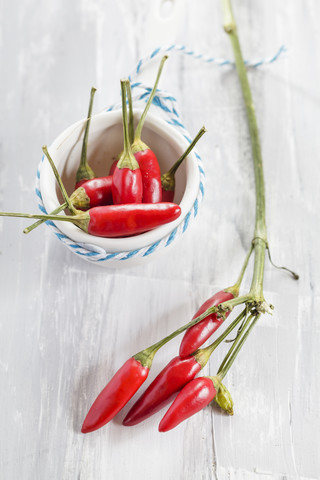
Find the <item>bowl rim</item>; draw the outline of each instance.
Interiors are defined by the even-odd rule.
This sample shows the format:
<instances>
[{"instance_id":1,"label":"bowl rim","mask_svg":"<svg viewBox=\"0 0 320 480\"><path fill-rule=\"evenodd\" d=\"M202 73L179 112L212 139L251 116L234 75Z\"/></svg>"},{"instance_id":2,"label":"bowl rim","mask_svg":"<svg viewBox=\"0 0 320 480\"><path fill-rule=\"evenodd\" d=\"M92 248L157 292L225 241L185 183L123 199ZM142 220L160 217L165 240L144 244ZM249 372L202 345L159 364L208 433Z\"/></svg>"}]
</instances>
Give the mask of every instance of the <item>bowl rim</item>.
<instances>
[{"instance_id":1,"label":"bowl rim","mask_svg":"<svg viewBox=\"0 0 320 480\"><path fill-rule=\"evenodd\" d=\"M51 227L58 238L76 253L89 256L91 260L121 260L137 256L145 256L164 246L168 246L184 232L189 225L191 219L197 215L199 203L202 199L204 191L203 186L204 173L200 156L193 150L185 160L187 181L185 191L180 202L181 214L178 219L155 229L135 236L122 238L107 238L90 235L69 222L55 222L51 221L45 222ZM158 115L148 113L145 126L183 152L190 143L190 138L182 133ZM36 193L40 201L39 207L42 212L51 211L59 205L57 195L53 204L48 198L47 190L55 192L55 180L48 162L44 162L44 155L39 165L37 173L37 184ZM94 122L107 119L106 127L122 122L121 109L116 110L105 110L92 116L91 128L94 128ZM58 149L61 145L79 126L83 126L87 119L83 118L63 130L50 145L48 149L51 153ZM57 165L58 171L65 166L66 161L60 161ZM141 114L142 109L134 108L134 114Z\"/></svg>"}]
</instances>

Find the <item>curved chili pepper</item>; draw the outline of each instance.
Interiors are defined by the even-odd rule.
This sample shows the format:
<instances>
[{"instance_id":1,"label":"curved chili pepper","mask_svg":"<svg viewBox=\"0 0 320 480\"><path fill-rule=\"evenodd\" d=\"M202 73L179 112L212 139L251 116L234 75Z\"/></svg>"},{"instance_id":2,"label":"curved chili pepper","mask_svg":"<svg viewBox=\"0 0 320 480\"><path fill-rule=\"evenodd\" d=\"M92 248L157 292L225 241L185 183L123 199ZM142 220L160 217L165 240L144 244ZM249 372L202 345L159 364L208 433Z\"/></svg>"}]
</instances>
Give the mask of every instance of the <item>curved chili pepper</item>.
<instances>
[{"instance_id":1,"label":"curved chili pepper","mask_svg":"<svg viewBox=\"0 0 320 480\"><path fill-rule=\"evenodd\" d=\"M198 323L186 331L180 345L179 354L182 357L187 356L196 351L221 325L224 321L224 317L218 317L216 312L209 315ZM231 288L229 292L228 289L220 291L216 293L202 304L193 317L194 318L199 316L209 308L218 305L235 297L235 291ZM229 314L231 312L226 312L225 319Z\"/></svg>"},{"instance_id":2,"label":"curved chili pepper","mask_svg":"<svg viewBox=\"0 0 320 480\"><path fill-rule=\"evenodd\" d=\"M114 205L98 207L93 208L87 211L90 217L88 223L86 231L90 234L105 237L118 237L135 235L139 233L145 232L172 221L178 218L181 213L181 208L177 205L173 203L162 203L160 204L134 204ZM164 208L160 207L164 204Z\"/></svg>"},{"instance_id":3,"label":"curved chili pepper","mask_svg":"<svg viewBox=\"0 0 320 480\"><path fill-rule=\"evenodd\" d=\"M119 159L117 157L112 163L109 170L109 175L111 175L112 176L116 167L117 163Z\"/></svg>"},{"instance_id":4,"label":"curved chili pepper","mask_svg":"<svg viewBox=\"0 0 320 480\"><path fill-rule=\"evenodd\" d=\"M90 100L88 113L84 135L81 154L80 165L77 171L76 176L76 183L75 187L76 189L82 185L85 181L91 179L95 177L95 175L92 169L88 164L87 159L87 147L89 131L91 120L93 101L96 90L94 87L92 87L90 96Z\"/></svg>"},{"instance_id":5,"label":"curved chili pepper","mask_svg":"<svg viewBox=\"0 0 320 480\"><path fill-rule=\"evenodd\" d=\"M155 154L148 146L141 141L133 144L132 146L134 155L140 167L142 178L143 188L143 192L142 201L145 203L156 203L162 201L161 174L160 169L157 158Z\"/></svg>"},{"instance_id":6,"label":"curved chili pepper","mask_svg":"<svg viewBox=\"0 0 320 480\"><path fill-rule=\"evenodd\" d=\"M145 232L172 221L179 217L181 213L181 208L177 205L173 203L162 203L158 204L135 204L111 205L94 207L86 211L75 210L74 214L70 216L62 215L32 215L25 213L18 213L0 212L0 216L5 216L40 219L42 220L67 221L73 223L86 232L96 236L112 238L130 236Z\"/></svg>"},{"instance_id":7,"label":"curved chili pepper","mask_svg":"<svg viewBox=\"0 0 320 480\"><path fill-rule=\"evenodd\" d=\"M183 359L178 356L171 360L167 366L161 371L130 410L123 421L123 425L128 426L132 426L138 424L158 411L166 405L171 400L173 395L183 387L188 382L201 370L202 366L193 355Z\"/></svg>"},{"instance_id":8,"label":"curved chili pepper","mask_svg":"<svg viewBox=\"0 0 320 480\"><path fill-rule=\"evenodd\" d=\"M194 139L186 150L175 163L168 172L164 173L161 177L162 197L162 201L168 202L166 201L172 202L174 198L175 192L175 174L177 170L186 157L187 157L194 147L199 140L206 131L205 127L202 127Z\"/></svg>"},{"instance_id":9,"label":"curved chili pepper","mask_svg":"<svg viewBox=\"0 0 320 480\"><path fill-rule=\"evenodd\" d=\"M112 175L102 177L97 177L86 181L71 194L70 199L73 204L76 208L90 208L98 206L108 205L112 204Z\"/></svg>"},{"instance_id":10,"label":"curved chili pepper","mask_svg":"<svg viewBox=\"0 0 320 480\"><path fill-rule=\"evenodd\" d=\"M112 193L114 205L115 204L141 203L142 199L143 189L141 171L139 165L132 152L128 136L127 112L126 99L126 91L128 80L121 80L122 106L124 140L124 150L113 172Z\"/></svg>"},{"instance_id":11,"label":"curved chili pepper","mask_svg":"<svg viewBox=\"0 0 320 480\"><path fill-rule=\"evenodd\" d=\"M123 407L137 391L146 379L149 373L149 368L142 365L139 361L132 357L121 367L104 388L93 403L84 421L81 429L82 433L88 433L100 428L111 420Z\"/></svg>"},{"instance_id":12,"label":"curved chili pepper","mask_svg":"<svg viewBox=\"0 0 320 480\"><path fill-rule=\"evenodd\" d=\"M199 377L192 380L181 390L172 404L162 419L159 425L159 432L165 432L171 430L188 418L201 410L212 401L216 394L216 390L214 382L216 382L215 377Z\"/></svg>"}]
</instances>

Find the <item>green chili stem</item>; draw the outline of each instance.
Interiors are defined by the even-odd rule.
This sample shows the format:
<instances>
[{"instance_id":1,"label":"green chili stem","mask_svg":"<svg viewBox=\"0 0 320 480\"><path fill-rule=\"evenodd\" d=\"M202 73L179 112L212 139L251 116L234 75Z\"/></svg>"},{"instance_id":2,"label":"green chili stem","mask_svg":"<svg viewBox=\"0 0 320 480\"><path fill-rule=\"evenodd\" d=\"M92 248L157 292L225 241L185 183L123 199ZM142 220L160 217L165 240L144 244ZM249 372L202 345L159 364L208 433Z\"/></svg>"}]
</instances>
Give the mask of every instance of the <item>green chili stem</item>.
<instances>
[{"instance_id":1,"label":"green chili stem","mask_svg":"<svg viewBox=\"0 0 320 480\"><path fill-rule=\"evenodd\" d=\"M205 127L203 126L199 131L196 136L185 151L180 157L174 164L167 173L169 175L175 175L176 172L179 167L184 160L189 154L192 150L196 144L206 131L207 131Z\"/></svg>"},{"instance_id":2,"label":"green chili stem","mask_svg":"<svg viewBox=\"0 0 320 480\"><path fill-rule=\"evenodd\" d=\"M254 270L250 291L250 293L257 302L264 302L263 289L263 279L264 271L265 253L267 242L267 234L265 218L265 195L264 180L262 158L258 127L250 87L238 37L236 24L233 14L230 0L222 0L222 4L224 19L224 29L229 36L234 54L236 68L241 86L246 109L248 123L251 140L256 190L256 216L253 245L255 257Z\"/></svg>"},{"instance_id":3,"label":"green chili stem","mask_svg":"<svg viewBox=\"0 0 320 480\"><path fill-rule=\"evenodd\" d=\"M133 356L144 365L147 366L151 366L154 356L161 347L177 336L182 333L189 328L198 323L204 318L211 314L219 311L220 306L225 306L226 309L232 309L235 304L247 303L245 301L252 299L248 295L246 296L242 296L220 304L219 306L210 308L205 312L201 315L193 319L189 322L154 344Z\"/></svg>"},{"instance_id":4,"label":"green chili stem","mask_svg":"<svg viewBox=\"0 0 320 480\"><path fill-rule=\"evenodd\" d=\"M134 120L133 111L132 94L130 81L128 81L127 86L127 93L129 112L129 117L128 124L129 136L130 144L132 144L134 139Z\"/></svg>"},{"instance_id":5,"label":"green chili stem","mask_svg":"<svg viewBox=\"0 0 320 480\"><path fill-rule=\"evenodd\" d=\"M208 346L204 348L200 348L192 354L195 358L201 365L202 367L206 364L210 357L213 352L220 344L231 332L243 319L247 313L247 308L245 308L237 317L226 329L217 339Z\"/></svg>"},{"instance_id":6,"label":"green chili stem","mask_svg":"<svg viewBox=\"0 0 320 480\"><path fill-rule=\"evenodd\" d=\"M245 324L241 333L238 337L234 342L228 353L220 366L217 374L221 380L223 379L232 365L236 358L239 352L247 338L250 332L258 320L260 316L260 314L256 315L250 315L245 323ZM251 324L249 324L251 320Z\"/></svg>"},{"instance_id":7,"label":"green chili stem","mask_svg":"<svg viewBox=\"0 0 320 480\"><path fill-rule=\"evenodd\" d=\"M121 83L121 91L122 105L123 127L124 147L123 152L125 155L129 155L130 151L130 147L131 143L129 139L128 128L127 106L127 88L128 80L122 78Z\"/></svg>"},{"instance_id":8,"label":"green chili stem","mask_svg":"<svg viewBox=\"0 0 320 480\"><path fill-rule=\"evenodd\" d=\"M85 130L83 140L81 154L80 165L77 174L77 182L78 182L84 179L89 179L94 178L94 174L91 168L87 162L87 148L89 131L91 120L94 96L96 91L96 87L92 87L91 89L89 106ZM85 175L85 177L82 176ZM79 171L79 176L78 174Z\"/></svg>"},{"instance_id":9,"label":"green chili stem","mask_svg":"<svg viewBox=\"0 0 320 480\"><path fill-rule=\"evenodd\" d=\"M213 313L218 313L222 314L223 312L232 311L235 306L252 302L253 300L252 296L250 294L246 294L232 299L219 304L219 305L212 307L211 307L198 317L197 317L193 320L196 324L197 323L208 316L209 315Z\"/></svg>"},{"instance_id":10,"label":"green chili stem","mask_svg":"<svg viewBox=\"0 0 320 480\"><path fill-rule=\"evenodd\" d=\"M78 220L82 221L88 218L90 216L85 212L78 212L77 215L72 216L60 215L46 214L48 215L42 214L34 214L11 212L0 212L0 216L11 217L15 217L35 219L40 219L45 221L49 220L64 221L68 221L77 224Z\"/></svg>"},{"instance_id":11,"label":"green chili stem","mask_svg":"<svg viewBox=\"0 0 320 480\"><path fill-rule=\"evenodd\" d=\"M134 142L140 140L141 138L142 129L145 121L145 119L151 105L156 92L157 88L163 68L164 64L168 57L166 54L161 60L156 79L152 90L149 97L148 101L142 114L139 120L139 122L136 129L134 137Z\"/></svg>"},{"instance_id":12,"label":"green chili stem","mask_svg":"<svg viewBox=\"0 0 320 480\"><path fill-rule=\"evenodd\" d=\"M78 211L73 205L67 193L60 176L58 171L48 151L47 146L43 146L42 149L48 160L52 169L64 199L71 213L75 215L79 212Z\"/></svg>"},{"instance_id":13,"label":"green chili stem","mask_svg":"<svg viewBox=\"0 0 320 480\"><path fill-rule=\"evenodd\" d=\"M246 316L247 312L247 308L244 308L244 309L238 316L214 342L207 347L205 348L212 353L218 346L231 332L243 319Z\"/></svg>"},{"instance_id":14,"label":"green chili stem","mask_svg":"<svg viewBox=\"0 0 320 480\"><path fill-rule=\"evenodd\" d=\"M28 227L26 227L23 231L23 233L27 234L31 232L31 231L46 221L44 220L39 220ZM50 213L52 215L56 215L68 207L67 203L66 202L62 204Z\"/></svg>"},{"instance_id":15,"label":"green chili stem","mask_svg":"<svg viewBox=\"0 0 320 480\"><path fill-rule=\"evenodd\" d=\"M243 278L245 272L247 268L249 260L253 251L253 245L252 243L249 251L248 254L247 254L241 270L237 280L235 284L232 286L225 289L226 292L230 292L231 293L236 297L239 295L239 291Z\"/></svg>"}]
</instances>

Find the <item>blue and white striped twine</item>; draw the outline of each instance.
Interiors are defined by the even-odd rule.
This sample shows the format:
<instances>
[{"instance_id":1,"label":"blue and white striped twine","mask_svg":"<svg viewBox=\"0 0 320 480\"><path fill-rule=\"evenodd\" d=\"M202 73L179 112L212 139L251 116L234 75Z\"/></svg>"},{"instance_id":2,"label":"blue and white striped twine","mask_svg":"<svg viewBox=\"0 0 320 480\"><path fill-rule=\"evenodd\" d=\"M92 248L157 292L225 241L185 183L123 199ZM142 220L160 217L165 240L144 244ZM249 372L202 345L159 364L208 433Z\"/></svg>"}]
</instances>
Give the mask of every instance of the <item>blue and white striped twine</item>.
<instances>
[{"instance_id":1,"label":"blue and white striped twine","mask_svg":"<svg viewBox=\"0 0 320 480\"><path fill-rule=\"evenodd\" d=\"M45 222L53 231L57 238L76 254L81 256L92 262L100 262L120 260L126 260L135 257L142 257L147 256L159 249L169 246L173 241L181 236L192 222L193 219L197 216L199 205L203 198L204 192L204 179L205 175L201 158L195 150L195 155L197 159L200 176L199 190L195 201L191 209L174 230L160 240L152 244L140 249L115 253L108 253L102 248L95 245L86 243L84 244L76 243L60 231L52 221ZM139 60L133 72L129 77L133 94L136 88L142 92L132 96L135 107L139 103L146 103L152 89L140 82L135 81L146 64L153 60L156 56L163 55L170 52L179 52L202 62L219 66L234 66L234 62L226 59L218 58L198 53L189 49L183 45L174 45L162 46L157 48L148 55ZM183 124L178 112L177 99L165 91L158 89L153 101L153 105L158 108L160 113L164 116L166 122L177 129L190 144L192 140L190 135ZM245 62L248 67L256 68L266 64L270 64L276 61L282 53L286 51L285 47L281 46L277 53L271 57L258 60ZM42 213L48 214L43 204L40 188L40 178L41 166L45 157L43 156L38 168L36 178L36 186L35 191L39 201L38 206ZM122 107L120 102L107 108L106 111L116 110Z\"/></svg>"}]
</instances>

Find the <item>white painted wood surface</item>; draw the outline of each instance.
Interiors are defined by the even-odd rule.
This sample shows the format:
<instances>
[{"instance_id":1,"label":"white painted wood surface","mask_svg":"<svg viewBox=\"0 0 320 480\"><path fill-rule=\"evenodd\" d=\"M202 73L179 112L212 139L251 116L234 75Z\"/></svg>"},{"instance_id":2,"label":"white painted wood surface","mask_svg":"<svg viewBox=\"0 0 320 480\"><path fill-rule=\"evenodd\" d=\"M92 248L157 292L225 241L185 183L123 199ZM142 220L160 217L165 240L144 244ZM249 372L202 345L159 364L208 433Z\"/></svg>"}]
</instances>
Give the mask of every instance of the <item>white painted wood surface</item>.
<instances>
[{"instance_id":1,"label":"white painted wood surface","mask_svg":"<svg viewBox=\"0 0 320 480\"><path fill-rule=\"evenodd\" d=\"M289 52L273 65L249 72L261 134L267 186L267 215L269 240L275 262L292 267L302 275L298 283L266 262L265 297L276 306L273 316L263 317L225 380L235 400L235 415L231 419L210 407L168 434L157 433L161 413L138 426L127 429L120 424L128 408L106 427L86 437L79 432L86 411L109 377L130 356L190 319L198 306L215 291L234 282L251 239L254 219L254 188L249 139L242 99L234 70L205 65L172 53L161 85L177 96L185 124L192 134L204 123L209 131L199 147L205 163L207 178L205 202L196 223L176 247L150 263L129 269L107 270L75 258L44 226L26 237L21 233L26 221L15 219L0 219L0 316L1 320L0 341L0 478L6 480L26 479L83 480L118 479L217 479L221 480L320 479L319 355L320 350L319 239L319 163L320 65L316 56L320 48L319 18L320 4L315 0L289 2L245 0L234 5L245 57L249 59L272 55L284 42ZM197 51L232 59L230 44L221 27L221 14L219 1L176 2L177 15L170 13L170 2L155 1L58 1L13 0L1 2L1 105L0 210L36 212L34 181L43 143L50 143L64 128L85 115L90 86L97 86L95 112L119 99L119 77L129 74L138 59L160 43L182 43ZM150 379L177 352L179 338L156 356ZM223 355L223 349L212 358L206 371L214 373ZM246 275L244 290L250 286L250 274ZM160 22L161 29L152 28Z\"/></svg>"}]
</instances>

